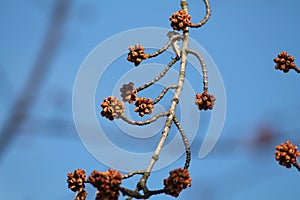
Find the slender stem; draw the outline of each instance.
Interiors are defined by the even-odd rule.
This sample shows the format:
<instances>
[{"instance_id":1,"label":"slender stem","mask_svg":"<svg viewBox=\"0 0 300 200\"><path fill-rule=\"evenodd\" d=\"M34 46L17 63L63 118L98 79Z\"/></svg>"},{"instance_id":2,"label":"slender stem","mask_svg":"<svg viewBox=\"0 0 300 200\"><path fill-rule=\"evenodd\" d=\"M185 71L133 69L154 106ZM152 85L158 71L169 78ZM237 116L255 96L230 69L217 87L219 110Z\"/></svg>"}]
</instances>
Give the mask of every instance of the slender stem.
<instances>
[{"instance_id":1,"label":"slender stem","mask_svg":"<svg viewBox=\"0 0 300 200\"><path fill-rule=\"evenodd\" d=\"M160 113L149 119L144 121L134 121L126 117L124 114L120 116L120 118L129 124L134 125L138 125L140 126L149 124L157 120L158 118L169 115L170 112L168 111L166 112L164 112Z\"/></svg>"},{"instance_id":2,"label":"slender stem","mask_svg":"<svg viewBox=\"0 0 300 200\"><path fill-rule=\"evenodd\" d=\"M298 73L300 73L300 68L294 67L296 68L292 68Z\"/></svg>"},{"instance_id":3,"label":"slender stem","mask_svg":"<svg viewBox=\"0 0 300 200\"><path fill-rule=\"evenodd\" d=\"M180 58L178 57L174 58L172 60L159 75L155 78L149 82L137 88L136 89L137 92L141 91L147 88L153 84L161 79L168 71Z\"/></svg>"},{"instance_id":4,"label":"slender stem","mask_svg":"<svg viewBox=\"0 0 300 200\"><path fill-rule=\"evenodd\" d=\"M198 28L202 26L209 20L211 13L210 5L208 0L203 0L204 4L205 2L206 10L206 14L205 16L199 23L195 24L191 24L190 27L193 28Z\"/></svg>"},{"instance_id":5,"label":"slender stem","mask_svg":"<svg viewBox=\"0 0 300 200\"><path fill-rule=\"evenodd\" d=\"M133 171L129 173L122 176L122 179L127 179L137 174L141 174L141 175L145 173L145 170L136 170L134 171Z\"/></svg>"},{"instance_id":6,"label":"slender stem","mask_svg":"<svg viewBox=\"0 0 300 200\"><path fill-rule=\"evenodd\" d=\"M131 196L125 200L131 200L132 198L133 197L137 199L145 199L145 196L141 194L137 191L136 190L134 191L123 187L119 187L119 188L122 193L124 197L124 195Z\"/></svg>"},{"instance_id":7,"label":"slender stem","mask_svg":"<svg viewBox=\"0 0 300 200\"><path fill-rule=\"evenodd\" d=\"M162 99L169 89L176 89L177 87L177 85L170 85L166 87L165 87L161 93L152 103L154 105L160 101Z\"/></svg>"},{"instance_id":8,"label":"slender stem","mask_svg":"<svg viewBox=\"0 0 300 200\"><path fill-rule=\"evenodd\" d=\"M188 169L190 163L191 157L191 152L189 143L185 133L178 120L175 115L173 119L173 120L178 129L181 134L183 142L185 147L186 153L186 163L185 161L184 169Z\"/></svg>"},{"instance_id":9,"label":"slender stem","mask_svg":"<svg viewBox=\"0 0 300 200\"><path fill-rule=\"evenodd\" d=\"M150 162L146 170L146 172L140 180L138 184L138 185L145 186L148 178L153 168L159 157L161 151L169 132L175 113L176 105L178 104L180 95L183 88L183 86L185 79L185 75L187 59L187 54L186 50L188 49L189 36L188 31L187 29L183 34L182 48L181 55L181 61L179 75L177 86L178 84L178 86L173 97L169 111L170 113L167 118L164 129L163 128L162 135L154 153ZM188 11L188 6L186 0L182 0L181 2L182 8Z\"/></svg>"},{"instance_id":10,"label":"slender stem","mask_svg":"<svg viewBox=\"0 0 300 200\"><path fill-rule=\"evenodd\" d=\"M162 47L162 48L155 52L151 54L150 53L148 58L150 58L155 57L159 55L165 51L176 41L182 38L182 36L180 35L173 35L166 44L166 45Z\"/></svg>"},{"instance_id":11,"label":"slender stem","mask_svg":"<svg viewBox=\"0 0 300 200\"><path fill-rule=\"evenodd\" d=\"M138 192L139 191L134 190L126 189L128 188L119 187L120 191L124 194L123 195L131 196L125 200L131 200L133 197L137 199L148 199L150 196L160 194L165 193L165 189L155 190L147 191L147 193L143 194L143 195Z\"/></svg>"},{"instance_id":12,"label":"slender stem","mask_svg":"<svg viewBox=\"0 0 300 200\"><path fill-rule=\"evenodd\" d=\"M297 168L298 171L300 171L300 165L297 163L293 164L293 166Z\"/></svg>"},{"instance_id":13,"label":"slender stem","mask_svg":"<svg viewBox=\"0 0 300 200\"><path fill-rule=\"evenodd\" d=\"M187 52L192 54L192 55L196 56L196 57L199 61L201 65L202 69L203 77L203 83L204 85L203 88L204 86L203 90L206 91L208 90L208 77L206 65L203 58L202 57L199 53L193 50L188 49Z\"/></svg>"}]
</instances>

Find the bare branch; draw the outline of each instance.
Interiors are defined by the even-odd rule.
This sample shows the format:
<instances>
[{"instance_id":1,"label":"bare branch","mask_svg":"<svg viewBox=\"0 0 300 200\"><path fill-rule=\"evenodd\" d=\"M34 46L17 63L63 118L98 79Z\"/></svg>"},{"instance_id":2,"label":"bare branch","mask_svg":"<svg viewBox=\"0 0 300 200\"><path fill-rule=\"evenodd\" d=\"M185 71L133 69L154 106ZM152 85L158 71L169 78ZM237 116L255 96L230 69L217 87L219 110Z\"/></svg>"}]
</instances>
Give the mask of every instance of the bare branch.
<instances>
[{"instance_id":1,"label":"bare branch","mask_svg":"<svg viewBox=\"0 0 300 200\"><path fill-rule=\"evenodd\" d=\"M135 121L131 120L124 115L124 114L120 116L120 118L129 124L134 125L138 125L140 126L149 124L157 120L158 118L169 115L170 112L166 111L168 112L163 112L156 115L150 119L143 121Z\"/></svg>"},{"instance_id":2,"label":"bare branch","mask_svg":"<svg viewBox=\"0 0 300 200\"><path fill-rule=\"evenodd\" d=\"M165 75L168 71L180 58L178 57L174 58L172 60L165 68L157 77L145 84L137 88L136 89L137 92L141 91L147 88L153 84L158 81L163 77L165 76Z\"/></svg>"},{"instance_id":3,"label":"bare branch","mask_svg":"<svg viewBox=\"0 0 300 200\"><path fill-rule=\"evenodd\" d=\"M175 85L170 85L166 87L165 87L161 93L152 103L154 105L160 101L162 99L169 89L175 89L179 86Z\"/></svg>"},{"instance_id":4,"label":"bare branch","mask_svg":"<svg viewBox=\"0 0 300 200\"><path fill-rule=\"evenodd\" d=\"M186 160L185 164L184 169L188 169L190 163L191 157L191 152L189 143L185 133L178 120L175 115L173 118L173 120L178 129L180 133L185 147L186 153Z\"/></svg>"},{"instance_id":5,"label":"bare branch","mask_svg":"<svg viewBox=\"0 0 300 200\"><path fill-rule=\"evenodd\" d=\"M206 8L206 14L204 18L198 23L196 24L191 24L190 27L193 28L198 28L202 26L209 20L211 13L210 5L208 0L203 0L205 4Z\"/></svg>"},{"instance_id":6,"label":"bare branch","mask_svg":"<svg viewBox=\"0 0 300 200\"><path fill-rule=\"evenodd\" d=\"M203 77L203 81L204 87L203 85L203 90L206 91L208 90L208 76L207 72L206 65L203 58L202 57L199 53L193 50L189 49L187 49L187 52L192 54L192 55L196 56L196 57L199 61L201 65L202 69Z\"/></svg>"},{"instance_id":7,"label":"bare branch","mask_svg":"<svg viewBox=\"0 0 300 200\"><path fill-rule=\"evenodd\" d=\"M167 43L167 44L157 51L151 54L150 53L148 58L150 58L155 57L159 55L168 49L174 42L180 40L178 39L182 39L182 37L179 33L179 35L172 35Z\"/></svg>"},{"instance_id":8,"label":"bare branch","mask_svg":"<svg viewBox=\"0 0 300 200\"><path fill-rule=\"evenodd\" d=\"M162 132L162 135L154 153L150 162L147 168L146 172L140 180L138 185L145 186L148 178L154 166L158 159L163 146L170 130L175 113L176 105L178 104L180 95L182 91L185 79L186 66L187 62L187 54L186 50L188 49L189 35L188 30L185 30L183 34L182 48L181 55L181 61L179 73L178 82L177 84L178 86L173 97L169 110L170 114L169 114ZM187 10L188 8L187 4L185 0L182 0L182 9L183 9Z\"/></svg>"},{"instance_id":9,"label":"bare branch","mask_svg":"<svg viewBox=\"0 0 300 200\"><path fill-rule=\"evenodd\" d=\"M300 73L300 68L299 68L295 67L297 68L292 68L298 73Z\"/></svg>"},{"instance_id":10,"label":"bare branch","mask_svg":"<svg viewBox=\"0 0 300 200\"><path fill-rule=\"evenodd\" d=\"M127 174L123 175L122 179L126 179L131 177L137 174L144 174L145 172L145 170L135 170L137 171L133 171Z\"/></svg>"},{"instance_id":11,"label":"bare branch","mask_svg":"<svg viewBox=\"0 0 300 200\"><path fill-rule=\"evenodd\" d=\"M141 199L148 199L150 196L160 194L165 193L165 189L155 190L149 191L149 190L144 194L143 195L138 192L139 191L133 190L135 191L126 188L120 187L119 188L123 195L131 196L125 200L131 200L132 198Z\"/></svg>"},{"instance_id":12,"label":"bare branch","mask_svg":"<svg viewBox=\"0 0 300 200\"><path fill-rule=\"evenodd\" d=\"M293 163L293 166L297 168L298 171L300 171L300 165L297 163Z\"/></svg>"}]
</instances>

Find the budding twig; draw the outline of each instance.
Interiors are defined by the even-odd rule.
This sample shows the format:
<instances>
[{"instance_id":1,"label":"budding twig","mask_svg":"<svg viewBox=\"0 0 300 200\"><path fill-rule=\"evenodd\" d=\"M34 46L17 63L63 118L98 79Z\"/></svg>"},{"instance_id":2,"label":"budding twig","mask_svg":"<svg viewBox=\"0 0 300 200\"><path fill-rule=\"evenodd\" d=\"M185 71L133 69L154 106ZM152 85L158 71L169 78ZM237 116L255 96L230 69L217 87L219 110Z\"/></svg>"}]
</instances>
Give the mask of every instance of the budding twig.
<instances>
[{"instance_id":1,"label":"budding twig","mask_svg":"<svg viewBox=\"0 0 300 200\"><path fill-rule=\"evenodd\" d=\"M210 5L208 0L203 0L205 4L206 8L206 14L204 18L198 23L196 24L191 24L190 27L193 28L198 28L202 26L209 20L211 13Z\"/></svg>"},{"instance_id":2,"label":"budding twig","mask_svg":"<svg viewBox=\"0 0 300 200\"><path fill-rule=\"evenodd\" d=\"M161 79L168 71L180 58L176 57L177 58L173 58L172 60L165 68L157 77L145 84L137 88L136 89L137 92L141 91L147 88L153 84Z\"/></svg>"},{"instance_id":3,"label":"budding twig","mask_svg":"<svg viewBox=\"0 0 300 200\"><path fill-rule=\"evenodd\" d=\"M170 38L166 45L162 47L162 48L155 52L151 54L148 54L148 58L150 58L155 57L159 55L165 51L176 41L177 41L183 37L180 35L171 35L173 36L168 38Z\"/></svg>"},{"instance_id":4,"label":"budding twig","mask_svg":"<svg viewBox=\"0 0 300 200\"><path fill-rule=\"evenodd\" d=\"M173 118L173 120L181 135L186 151L186 161L184 167L184 169L188 169L190 163L191 157L191 152L189 143L185 133L178 120L175 115Z\"/></svg>"},{"instance_id":5,"label":"budding twig","mask_svg":"<svg viewBox=\"0 0 300 200\"><path fill-rule=\"evenodd\" d=\"M133 171L129 173L122 176L122 179L126 179L131 177L137 174L144 174L145 172L145 170L136 170L134 171Z\"/></svg>"},{"instance_id":6,"label":"budding twig","mask_svg":"<svg viewBox=\"0 0 300 200\"><path fill-rule=\"evenodd\" d=\"M139 112L140 117L146 114L150 114L155 105L165 96L169 89L175 89L174 94L169 109L165 112L160 113L147 120L141 121L135 121L128 118L124 115L124 104L119 102L118 98L110 97L101 104L103 115L107 117L111 120L119 118L131 125L138 125L140 126L149 124L157 120L158 118L166 116L166 119L162 133L155 150L149 163L146 170L136 170L122 176L120 173L112 169L107 172L102 172L94 171L87 180L84 170L79 170L68 174L68 187L73 191L82 191L85 187L84 183L89 183L98 189L96 198L117 199L120 191L124 195L129 197L125 200L140 199L147 199L153 195L164 193L178 198L179 193L184 189L191 186L191 179L188 170L191 158L191 152L189 143L186 135L182 127L175 114L177 104L178 104L185 80L187 61L187 54L191 53L198 59L202 67L204 88L205 95L208 88L208 82L206 66L204 61L200 54L188 48L189 36L188 31L191 17L188 13L188 5L186 0L181 0L182 9L174 14L170 17L171 25L174 30L183 31L182 35L173 31L168 33L169 40L166 45L159 50L151 54L145 54L143 45L138 45L129 48L128 61L132 62L137 66L144 60L149 58L158 56L172 46L173 50L176 55L160 74L147 83L135 89L133 83L126 84L120 89L123 100L131 103L136 100L135 106L136 106L135 112ZM159 190L149 190L147 186L147 181L152 171L154 166L158 160L173 122L176 126L180 133L185 147L186 157L184 168L179 168L170 172L170 176L163 180L164 184L164 188ZM136 93L147 88L164 77L170 68L179 60L181 60L177 83L173 85L169 85L165 87L154 101L144 98L137 98ZM120 186L122 179L128 179L135 175L142 175L134 190L128 189ZM210 16L210 8L208 0L204 0L206 7L206 15L203 20L196 24L192 24L192 28L200 27L207 22ZM86 193L79 194L77 200L85 200ZM178 44L178 40L182 40L182 49ZM209 100L211 104L213 104L214 100ZM297 169L300 170L300 166L296 165ZM208 103L204 102L207 107Z\"/></svg>"},{"instance_id":7,"label":"budding twig","mask_svg":"<svg viewBox=\"0 0 300 200\"><path fill-rule=\"evenodd\" d=\"M124 114L120 116L120 118L129 124L134 125L138 125L140 126L149 124L157 120L158 118L169 115L170 112L168 111L166 112L164 112L160 113L149 119L144 121L134 121L126 117Z\"/></svg>"},{"instance_id":8,"label":"budding twig","mask_svg":"<svg viewBox=\"0 0 300 200\"><path fill-rule=\"evenodd\" d=\"M208 90L208 76L207 72L206 65L203 58L202 57L199 53L193 50L189 49L188 48L187 52L195 56L196 56L196 57L199 61L201 65L202 69L203 77L203 81L204 87L203 85L203 90L206 91Z\"/></svg>"},{"instance_id":9,"label":"budding twig","mask_svg":"<svg viewBox=\"0 0 300 200\"><path fill-rule=\"evenodd\" d=\"M155 190L151 190L151 191L149 190L145 193L143 195L138 192L139 191L133 190L135 191L126 188L120 187L119 186L120 191L124 194L123 195L131 196L125 200L131 200L133 197L137 199L148 199L150 196L160 194L165 193L165 189Z\"/></svg>"},{"instance_id":10,"label":"budding twig","mask_svg":"<svg viewBox=\"0 0 300 200\"><path fill-rule=\"evenodd\" d=\"M169 132L175 113L176 106L179 100L180 95L183 88L183 86L185 79L185 75L187 60L187 54L186 50L188 49L189 36L188 31L187 29L183 34L182 48L181 55L181 61L179 75L177 86L178 84L178 86L173 97L169 111L170 114L168 116L166 121L165 126L162 132L162 135L154 153L150 162L146 170L146 172L140 180L138 184L144 186L142 185L146 185L147 180L153 168L159 157L161 151ZM186 1L182 0L182 1L186 2L182 4L182 8L186 10L187 12L188 7Z\"/></svg>"},{"instance_id":11,"label":"budding twig","mask_svg":"<svg viewBox=\"0 0 300 200\"><path fill-rule=\"evenodd\" d=\"M300 171L300 165L298 163L294 163L293 165L296 169L297 168L298 171Z\"/></svg>"},{"instance_id":12,"label":"budding twig","mask_svg":"<svg viewBox=\"0 0 300 200\"><path fill-rule=\"evenodd\" d=\"M162 99L169 89L175 89L179 86L175 85L170 85L166 87L165 87L161 93L152 103L154 105L160 101Z\"/></svg>"}]
</instances>

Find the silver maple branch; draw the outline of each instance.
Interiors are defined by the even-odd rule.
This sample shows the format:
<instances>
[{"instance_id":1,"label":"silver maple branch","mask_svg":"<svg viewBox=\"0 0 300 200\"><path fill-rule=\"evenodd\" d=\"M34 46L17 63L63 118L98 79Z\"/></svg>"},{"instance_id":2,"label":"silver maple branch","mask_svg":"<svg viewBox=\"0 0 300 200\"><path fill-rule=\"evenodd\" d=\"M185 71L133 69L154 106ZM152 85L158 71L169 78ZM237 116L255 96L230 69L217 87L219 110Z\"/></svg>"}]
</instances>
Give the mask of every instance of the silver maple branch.
<instances>
[{"instance_id":1,"label":"silver maple branch","mask_svg":"<svg viewBox=\"0 0 300 200\"><path fill-rule=\"evenodd\" d=\"M203 0L204 4L205 2L206 10L206 14L205 16L199 23L195 24L191 24L190 27L193 28L198 28L204 25L209 19L211 15L211 11L209 1L207 0ZM181 1L184 2L186 1Z\"/></svg>"},{"instance_id":2,"label":"silver maple branch","mask_svg":"<svg viewBox=\"0 0 300 200\"><path fill-rule=\"evenodd\" d=\"M191 152L189 143L185 133L178 120L175 115L173 119L173 120L180 133L185 147L186 153L186 161L184 167L184 169L188 169L190 163L191 157Z\"/></svg>"},{"instance_id":3,"label":"silver maple branch","mask_svg":"<svg viewBox=\"0 0 300 200\"><path fill-rule=\"evenodd\" d=\"M145 170L137 170L133 171L129 173L122 176L122 179L126 179L138 174L143 175L145 172Z\"/></svg>"},{"instance_id":4,"label":"silver maple branch","mask_svg":"<svg viewBox=\"0 0 300 200\"><path fill-rule=\"evenodd\" d=\"M149 124L157 120L158 118L169 115L171 113L168 111L166 112L162 112L147 120L141 121L135 121L128 118L124 115L124 114L120 116L121 119L129 124L134 125L138 125L140 126Z\"/></svg>"},{"instance_id":5,"label":"silver maple branch","mask_svg":"<svg viewBox=\"0 0 300 200\"><path fill-rule=\"evenodd\" d=\"M135 89L138 92L143 90L154 84L154 83L158 81L163 77L165 76L165 75L168 71L180 58L176 57L177 58L173 58L172 60L164 69L157 77L145 84Z\"/></svg>"},{"instance_id":6,"label":"silver maple branch","mask_svg":"<svg viewBox=\"0 0 300 200\"><path fill-rule=\"evenodd\" d=\"M172 37L169 37L169 42L168 40L167 44L157 51L151 54L147 54L150 56L147 58L152 58L157 56L161 54L165 51L176 41L177 41L183 37L179 34L180 35L172 35Z\"/></svg>"},{"instance_id":7,"label":"silver maple branch","mask_svg":"<svg viewBox=\"0 0 300 200\"><path fill-rule=\"evenodd\" d=\"M206 91L208 90L208 76L205 62L201 55L197 52L193 50L189 49L187 49L187 52L193 55L198 59L200 63L202 68L203 78L203 90Z\"/></svg>"},{"instance_id":8,"label":"silver maple branch","mask_svg":"<svg viewBox=\"0 0 300 200\"><path fill-rule=\"evenodd\" d=\"M146 186L147 180L154 166L158 159L163 146L170 130L175 113L176 106L179 102L180 95L182 91L185 79L186 66L187 62L187 54L186 50L188 49L189 35L188 30L185 30L183 34L182 48L181 53L181 61L179 74L177 86L178 84L178 86L173 97L169 111L170 114L168 116L159 142L153 155L149 165L148 166L145 173L140 180L137 185L137 188L142 188L144 193L148 191L145 190ZM186 1L182 0L182 9L184 9L188 12L188 6Z\"/></svg>"},{"instance_id":9,"label":"silver maple branch","mask_svg":"<svg viewBox=\"0 0 300 200\"><path fill-rule=\"evenodd\" d=\"M169 89L175 89L179 86L175 85L170 85L166 87L162 90L161 94L151 103L154 105L160 101L162 99Z\"/></svg>"}]
</instances>

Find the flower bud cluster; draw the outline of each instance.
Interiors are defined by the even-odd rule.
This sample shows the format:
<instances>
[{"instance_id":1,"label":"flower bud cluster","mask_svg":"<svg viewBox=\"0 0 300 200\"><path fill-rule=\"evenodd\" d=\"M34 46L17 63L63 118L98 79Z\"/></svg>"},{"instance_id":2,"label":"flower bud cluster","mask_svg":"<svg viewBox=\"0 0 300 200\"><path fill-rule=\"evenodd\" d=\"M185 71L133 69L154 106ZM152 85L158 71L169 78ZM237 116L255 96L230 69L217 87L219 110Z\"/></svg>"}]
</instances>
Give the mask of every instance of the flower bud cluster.
<instances>
[{"instance_id":1,"label":"flower bud cluster","mask_svg":"<svg viewBox=\"0 0 300 200\"><path fill-rule=\"evenodd\" d=\"M114 170L115 169L110 169L106 172L100 172L96 170L93 171L89 177L89 181L94 187L98 189L97 193L96 194L96 200L117 200L120 194L119 193L119 185L121 184L122 180L122 176L119 172Z\"/></svg>"},{"instance_id":2,"label":"flower bud cluster","mask_svg":"<svg viewBox=\"0 0 300 200\"><path fill-rule=\"evenodd\" d=\"M171 22L171 27L175 30L179 30L177 31L183 30L183 31L187 30L187 29L191 24L190 20L191 18L190 14L189 16L186 10L180 10L176 12L172 14L173 15L169 18Z\"/></svg>"},{"instance_id":3,"label":"flower bud cluster","mask_svg":"<svg viewBox=\"0 0 300 200\"><path fill-rule=\"evenodd\" d=\"M112 96L108 96L110 97L104 99L104 100L101 104L102 109L101 114L102 116L108 118L109 120L113 120L119 118L124 112L124 103L118 100L118 98Z\"/></svg>"},{"instance_id":4,"label":"flower bud cluster","mask_svg":"<svg viewBox=\"0 0 300 200\"><path fill-rule=\"evenodd\" d=\"M296 67L295 63L294 62L294 57L288 54L284 51L280 53L279 52L278 57L277 56L274 60L275 64L276 62L275 69L281 70L285 73L289 72L290 69L295 69Z\"/></svg>"},{"instance_id":5,"label":"flower bud cluster","mask_svg":"<svg viewBox=\"0 0 300 200\"><path fill-rule=\"evenodd\" d=\"M135 66L138 66L142 61L143 60L147 59L150 56L144 52L144 48L141 44L137 44L133 47L134 46L130 46L128 50L129 50L128 57L127 55L127 59L129 62L133 62Z\"/></svg>"},{"instance_id":6,"label":"flower bud cluster","mask_svg":"<svg viewBox=\"0 0 300 200\"><path fill-rule=\"evenodd\" d=\"M186 169L179 168L172 171L170 171L169 176L167 179L164 179L164 184L166 191L165 193L172 196L177 197L178 197L181 191L186 188L191 186L191 180L189 172L187 169Z\"/></svg>"},{"instance_id":7,"label":"flower bud cluster","mask_svg":"<svg viewBox=\"0 0 300 200\"><path fill-rule=\"evenodd\" d=\"M195 103L198 107L199 110L206 110L210 109L210 111L213 107L215 103L216 99L213 95L209 94L205 91L204 90L200 96L200 94L196 94L195 99Z\"/></svg>"},{"instance_id":8,"label":"flower bud cluster","mask_svg":"<svg viewBox=\"0 0 300 200\"><path fill-rule=\"evenodd\" d=\"M151 114L153 109L154 109L154 105L152 104L152 100L151 98L145 99L147 98L138 98L138 99L135 104L136 108L135 107L135 112L138 112L141 117L142 117L146 114Z\"/></svg>"},{"instance_id":9,"label":"flower bud cluster","mask_svg":"<svg viewBox=\"0 0 300 200\"><path fill-rule=\"evenodd\" d=\"M290 167L294 164L297 164L297 159L300 155L300 152L298 151L297 146L291 144L290 141L288 141L286 142L276 146L275 157L278 162L279 160L279 164L288 168L292 168Z\"/></svg>"}]
</instances>

